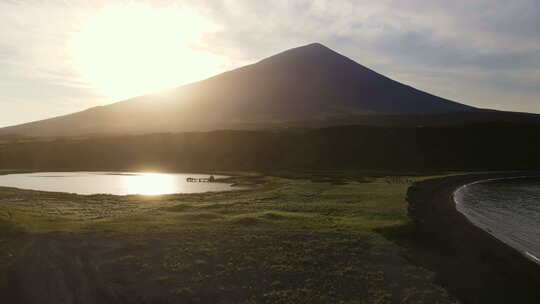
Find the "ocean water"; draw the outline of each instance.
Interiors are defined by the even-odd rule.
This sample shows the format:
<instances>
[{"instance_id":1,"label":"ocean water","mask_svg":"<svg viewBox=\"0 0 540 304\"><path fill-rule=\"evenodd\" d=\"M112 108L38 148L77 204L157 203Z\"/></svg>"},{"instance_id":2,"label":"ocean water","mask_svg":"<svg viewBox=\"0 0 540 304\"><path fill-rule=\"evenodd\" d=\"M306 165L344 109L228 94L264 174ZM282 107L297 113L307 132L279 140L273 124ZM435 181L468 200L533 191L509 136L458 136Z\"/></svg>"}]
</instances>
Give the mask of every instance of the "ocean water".
<instances>
[{"instance_id":1,"label":"ocean water","mask_svg":"<svg viewBox=\"0 0 540 304\"><path fill-rule=\"evenodd\" d=\"M457 210L462 213L473 223L507 244L522 252L528 258L540 263L540 178L513 178L511 179L501 179L478 182L461 187L454 194Z\"/></svg>"},{"instance_id":2,"label":"ocean water","mask_svg":"<svg viewBox=\"0 0 540 304\"><path fill-rule=\"evenodd\" d=\"M186 181L186 177L203 178L208 178L210 175L191 174L155 173L135 172L45 172L41 173L33 173L0 175L0 186L43 191L64 192L82 194L86 195L91 194L103 194L126 195L132 194L153 195L179 193L198 193L212 191L225 191L238 189L226 183L195 183ZM214 175L215 178L222 178L227 176Z\"/></svg>"}]
</instances>

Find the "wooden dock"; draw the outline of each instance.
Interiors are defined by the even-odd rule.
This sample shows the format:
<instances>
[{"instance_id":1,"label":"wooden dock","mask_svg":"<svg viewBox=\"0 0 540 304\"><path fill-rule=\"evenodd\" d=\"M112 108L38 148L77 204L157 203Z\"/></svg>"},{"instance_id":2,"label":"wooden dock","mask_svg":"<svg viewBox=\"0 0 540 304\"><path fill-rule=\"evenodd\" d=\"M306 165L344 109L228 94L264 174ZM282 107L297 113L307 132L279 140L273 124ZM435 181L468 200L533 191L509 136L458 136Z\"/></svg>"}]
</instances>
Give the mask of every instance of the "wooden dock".
<instances>
[{"instance_id":1,"label":"wooden dock","mask_svg":"<svg viewBox=\"0 0 540 304\"><path fill-rule=\"evenodd\" d=\"M214 176L211 176L207 178L194 178L190 177L186 178L186 181L189 182L215 182L215 180Z\"/></svg>"}]
</instances>

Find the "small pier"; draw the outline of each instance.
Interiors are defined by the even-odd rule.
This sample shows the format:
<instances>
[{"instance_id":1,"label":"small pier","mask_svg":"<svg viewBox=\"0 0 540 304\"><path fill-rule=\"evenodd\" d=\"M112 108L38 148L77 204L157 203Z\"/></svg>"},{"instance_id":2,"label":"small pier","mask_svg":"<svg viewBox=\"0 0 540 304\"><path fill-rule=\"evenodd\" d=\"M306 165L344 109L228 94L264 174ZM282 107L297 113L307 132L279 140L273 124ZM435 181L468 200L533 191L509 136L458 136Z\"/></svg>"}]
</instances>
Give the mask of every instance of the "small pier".
<instances>
[{"instance_id":1,"label":"small pier","mask_svg":"<svg viewBox=\"0 0 540 304\"><path fill-rule=\"evenodd\" d=\"M186 181L189 182L215 182L215 179L213 175L209 176L211 177L205 178L196 178L190 177L186 178Z\"/></svg>"}]
</instances>

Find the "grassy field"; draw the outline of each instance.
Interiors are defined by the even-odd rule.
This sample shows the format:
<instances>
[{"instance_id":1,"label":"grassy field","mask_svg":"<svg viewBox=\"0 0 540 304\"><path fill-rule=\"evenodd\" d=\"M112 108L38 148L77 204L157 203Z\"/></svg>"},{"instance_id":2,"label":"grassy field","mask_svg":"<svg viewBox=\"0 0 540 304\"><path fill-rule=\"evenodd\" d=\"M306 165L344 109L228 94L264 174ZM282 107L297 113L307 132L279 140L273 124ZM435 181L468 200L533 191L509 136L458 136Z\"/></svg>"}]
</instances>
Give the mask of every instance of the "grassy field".
<instances>
[{"instance_id":1,"label":"grassy field","mask_svg":"<svg viewBox=\"0 0 540 304\"><path fill-rule=\"evenodd\" d=\"M230 181L246 187L236 191L196 194L152 196L79 195L0 188L0 245L1 289L20 302L31 302L33 296L58 287L46 285L33 277L42 270L45 275L49 268L61 269L57 280L66 280L62 288L65 297L77 297L81 292L72 292L65 277L75 276L75 281L90 282L87 290L102 289L107 291L89 294L85 298L104 303L413 303L454 303L444 289L434 284L434 274L408 261L406 249L385 238L385 232L406 233L409 221L406 212L405 192L410 182L427 177L409 176L392 176L340 173L314 174L290 174L252 175L233 177ZM35 287L15 283L36 279ZM58 301L58 292L51 296L50 302ZM36 270L28 271L29 265L35 265Z\"/></svg>"}]
</instances>

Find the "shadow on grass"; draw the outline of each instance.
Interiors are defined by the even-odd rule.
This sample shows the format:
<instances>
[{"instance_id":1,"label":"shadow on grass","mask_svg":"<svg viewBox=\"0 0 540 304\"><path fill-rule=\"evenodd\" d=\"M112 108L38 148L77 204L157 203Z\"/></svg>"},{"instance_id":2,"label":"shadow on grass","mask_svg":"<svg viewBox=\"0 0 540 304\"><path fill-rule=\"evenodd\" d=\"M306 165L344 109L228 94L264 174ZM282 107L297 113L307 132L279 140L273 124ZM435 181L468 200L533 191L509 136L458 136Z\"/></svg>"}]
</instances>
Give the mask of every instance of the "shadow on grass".
<instances>
[{"instance_id":1,"label":"shadow on grass","mask_svg":"<svg viewBox=\"0 0 540 304\"><path fill-rule=\"evenodd\" d=\"M405 249L405 258L414 264L432 271L435 275L435 282L447 290L462 303L538 303L539 293L525 276L520 276L515 273L507 273L503 266L504 261L488 255L482 254L472 243L464 251L462 247L456 249L455 245L449 240L431 238L420 232L414 223L410 223L376 229L375 232Z\"/></svg>"},{"instance_id":2,"label":"shadow on grass","mask_svg":"<svg viewBox=\"0 0 540 304\"><path fill-rule=\"evenodd\" d=\"M4 220L0 219L0 237L3 236L11 236L22 232L17 228L13 221L8 220Z\"/></svg>"},{"instance_id":3,"label":"shadow on grass","mask_svg":"<svg viewBox=\"0 0 540 304\"><path fill-rule=\"evenodd\" d=\"M414 233L414 226L411 222L399 225L389 226L381 228L374 229L375 232L381 235L387 239L403 247L409 247L411 246L410 242L412 241Z\"/></svg>"}]
</instances>

